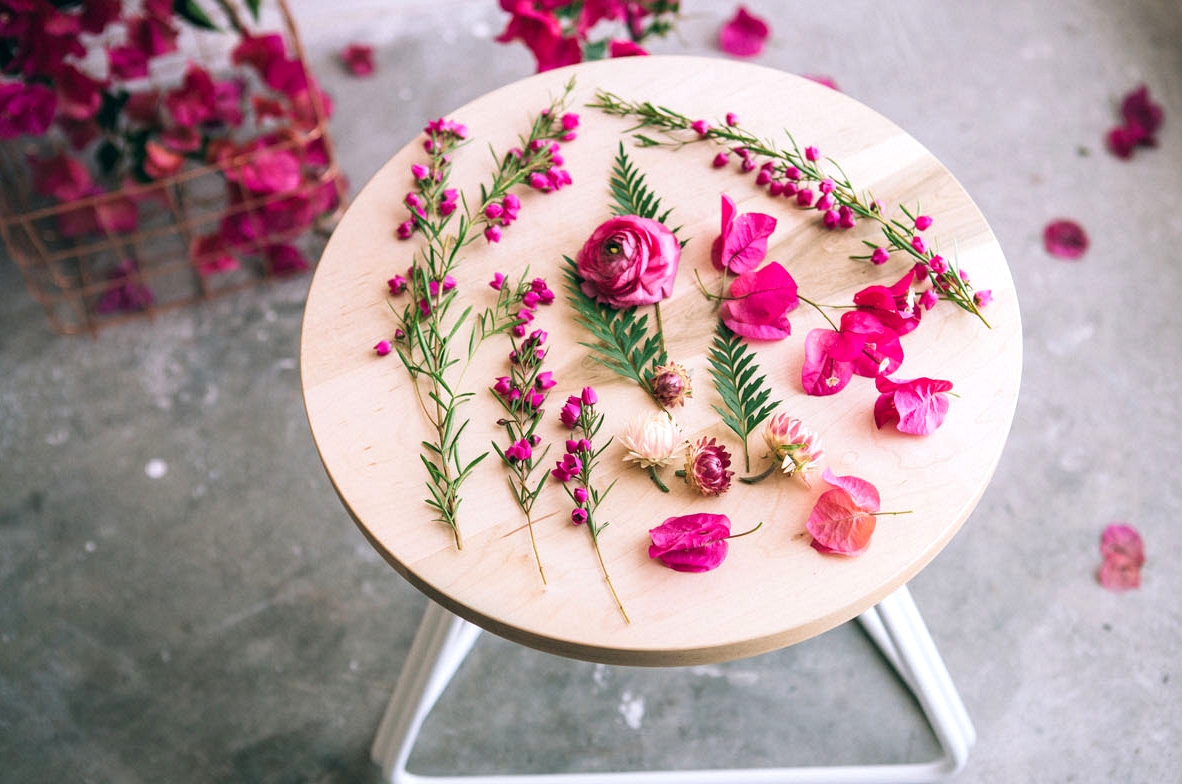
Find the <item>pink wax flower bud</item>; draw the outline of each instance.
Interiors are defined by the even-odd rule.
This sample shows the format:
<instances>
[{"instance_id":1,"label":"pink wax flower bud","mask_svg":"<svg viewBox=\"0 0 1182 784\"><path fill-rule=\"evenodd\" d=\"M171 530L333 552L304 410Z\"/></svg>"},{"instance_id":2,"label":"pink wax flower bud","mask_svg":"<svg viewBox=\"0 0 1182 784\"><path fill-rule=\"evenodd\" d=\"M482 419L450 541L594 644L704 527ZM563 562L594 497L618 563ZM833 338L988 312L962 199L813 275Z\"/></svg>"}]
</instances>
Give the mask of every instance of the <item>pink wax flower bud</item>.
<instances>
[{"instance_id":1,"label":"pink wax flower bud","mask_svg":"<svg viewBox=\"0 0 1182 784\"><path fill-rule=\"evenodd\" d=\"M513 444L505 450L505 457L510 462L528 461L532 456L532 449L529 443L525 439L521 439Z\"/></svg>"},{"instance_id":2,"label":"pink wax flower bud","mask_svg":"<svg viewBox=\"0 0 1182 784\"><path fill-rule=\"evenodd\" d=\"M412 235L415 229L415 224L413 220L407 220L399 225L397 232L398 239L404 240L409 239Z\"/></svg>"},{"instance_id":3,"label":"pink wax flower bud","mask_svg":"<svg viewBox=\"0 0 1182 784\"><path fill-rule=\"evenodd\" d=\"M535 383L538 389L545 390L553 388L558 383L554 379L551 371L543 371L536 376Z\"/></svg>"},{"instance_id":4,"label":"pink wax flower bud","mask_svg":"<svg viewBox=\"0 0 1182 784\"><path fill-rule=\"evenodd\" d=\"M506 210L515 212L519 210L521 206L520 200L515 194L509 193L504 198L502 202Z\"/></svg>"},{"instance_id":5,"label":"pink wax flower bud","mask_svg":"<svg viewBox=\"0 0 1182 784\"><path fill-rule=\"evenodd\" d=\"M542 441L541 436L536 434L534 434L529 437L529 442L532 447L536 447L540 445Z\"/></svg>"},{"instance_id":6,"label":"pink wax flower bud","mask_svg":"<svg viewBox=\"0 0 1182 784\"><path fill-rule=\"evenodd\" d=\"M822 211L830 210L834 205L834 198L827 192L822 192L822 195L818 199L815 206L817 210Z\"/></svg>"},{"instance_id":7,"label":"pink wax flower bud","mask_svg":"<svg viewBox=\"0 0 1182 784\"><path fill-rule=\"evenodd\" d=\"M932 271L938 274L944 274L950 269L946 261L942 256L937 254L932 256L929 260L928 263Z\"/></svg>"},{"instance_id":8,"label":"pink wax flower bud","mask_svg":"<svg viewBox=\"0 0 1182 784\"><path fill-rule=\"evenodd\" d=\"M577 425L581 412L581 402L576 398L574 404L568 399L567 403L563 406L560 412L560 422L569 429L573 429Z\"/></svg>"},{"instance_id":9,"label":"pink wax flower bud","mask_svg":"<svg viewBox=\"0 0 1182 784\"><path fill-rule=\"evenodd\" d=\"M926 253L927 247L925 242L922 237L914 236L911 239L910 244L915 251L919 253Z\"/></svg>"},{"instance_id":10,"label":"pink wax flower bud","mask_svg":"<svg viewBox=\"0 0 1182 784\"><path fill-rule=\"evenodd\" d=\"M586 406L593 406L598 403L598 397L596 392L593 388L588 386L583 388L581 395L581 403Z\"/></svg>"},{"instance_id":11,"label":"pink wax flower bud","mask_svg":"<svg viewBox=\"0 0 1182 784\"><path fill-rule=\"evenodd\" d=\"M785 171L785 176L792 180L797 181L801 179L803 175L801 171L796 166L789 166Z\"/></svg>"},{"instance_id":12,"label":"pink wax flower bud","mask_svg":"<svg viewBox=\"0 0 1182 784\"><path fill-rule=\"evenodd\" d=\"M691 129L697 133L700 138L705 138L707 135L711 127L705 120L700 119L691 123Z\"/></svg>"},{"instance_id":13,"label":"pink wax flower bud","mask_svg":"<svg viewBox=\"0 0 1182 784\"><path fill-rule=\"evenodd\" d=\"M723 152L719 152L714 158L711 165L715 168L722 168L728 165L729 159L728 155Z\"/></svg>"},{"instance_id":14,"label":"pink wax flower bud","mask_svg":"<svg viewBox=\"0 0 1182 784\"><path fill-rule=\"evenodd\" d=\"M525 328L524 324L516 324L512 329L513 335L519 338L525 336ZM512 360L515 364L518 360L516 352L514 352L511 357L511 362Z\"/></svg>"},{"instance_id":15,"label":"pink wax flower bud","mask_svg":"<svg viewBox=\"0 0 1182 784\"><path fill-rule=\"evenodd\" d=\"M579 440L575 439L567 439L565 442L565 451L568 453L575 454L580 451Z\"/></svg>"},{"instance_id":16,"label":"pink wax flower bud","mask_svg":"<svg viewBox=\"0 0 1182 784\"><path fill-rule=\"evenodd\" d=\"M438 210L440 215L444 217L450 216L457 208L456 202L452 201L444 201L440 203Z\"/></svg>"},{"instance_id":17,"label":"pink wax flower bud","mask_svg":"<svg viewBox=\"0 0 1182 784\"><path fill-rule=\"evenodd\" d=\"M856 218L854 213L848 206L842 205L839 210L839 226L844 229L853 228L856 224Z\"/></svg>"},{"instance_id":18,"label":"pink wax flower bud","mask_svg":"<svg viewBox=\"0 0 1182 784\"><path fill-rule=\"evenodd\" d=\"M417 180L421 180L428 179L430 175L430 171L427 166L420 164L414 164L411 168L413 177Z\"/></svg>"},{"instance_id":19,"label":"pink wax flower bud","mask_svg":"<svg viewBox=\"0 0 1182 784\"><path fill-rule=\"evenodd\" d=\"M485 238L490 244L495 243L500 241L502 234L500 227L491 224L490 226L486 227L483 233Z\"/></svg>"},{"instance_id":20,"label":"pink wax flower bud","mask_svg":"<svg viewBox=\"0 0 1182 784\"><path fill-rule=\"evenodd\" d=\"M739 120L737 114L733 112L728 112L725 117L725 121L728 126L734 126L738 124Z\"/></svg>"},{"instance_id":21,"label":"pink wax flower bud","mask_svg":"<svg viewBox=\"0 0 1182 784\"><path fill-rule=\"evenodd\" d=\"M420 312L423 317L429 316L431 314L432 310L430 302L425 298L419 299L418 305Z\"/></svg>"},{"instance_id":22,"label":"pink wax flower bud","mask_svg":"<svg viewBox=\"0 0 1182 784\"><path fill-rule=\"evenodd\" d=\"M987 289L982 289L974 293L974 303L979 308L983 308L989 305L993 300L992 290Z\"/></svg>"},{"instance_id":23,"label":"pink wax flower bud","mask_svg":"<svg viewBox=\"0 0 1182 784\"><path fill-rule=\"evenodd\" d=\"M532 409L537 409L545 402L545 395L540 390L534 389L526 393L525 397L526 405Z\"/></svg>"},{"instance_id":24,"label":"pink wax flower bud","mask_svg":"<svg viewBox=\"0 0 1182 784\"><path fill-rule=\"evenodd\" d=\"M487 205L484 211L485 217L490 220L494 220L501 217L504 211L502 206L499 204L494 202Z\"/></svg>"},{"instance_id":25,"label":"pink wax flower bud","mask_svg":"<svg viewBox=\"0 0 1182 784\"><path fill-rule=\"evenodd\" d=\"M396 275L387 281L388 287L391 294L395 295L403 293L406 290L408 283L407 279L401 275Z\"/></svg>"},{"instance_id":26,"label":"pink wax flower bud","mask_svg":"<svg viewBox=\"0 0 1182 784\"><path fill-rule=\"evenodd\" d=\"M501 397L506 397L510 392L512 388L512 379L506 376L496 377L495 383L492 390Z\"/></svg>"},{"instance_id":27,"label":"pink wax flower bud","mask_svg":"<svg viewBox=\"0 0 1182 784\"><path fill-rule=\"evenodd\" d=\"M574 113L565 113L561 119L561 124L564 130L569 131L577 129L580 124L580 118L578 114Z\"/></svg>"},{"instance_id":28,"label":"pink wax flower bud","mask_svg":"<svg viewBox=\"0 0 1182 784\"><path fill-rule=\"evenodd\" d=\"M930 310L938 303L938 296L934 289L928 289L922 293L919 299L919 304L926 310Z\"/></svg>"},{"instance_id":29,"label":"pink wax flower bud","mask_svg":"<svg viewBox=\"0 0 1182 784\"><path fill-rule=\"evenodd\" d=\"M744 172L748 172L753 171L756 167L754 161L748 157L744 157L741 163L741 170Z\"/></svg>"},{"instance_id":30,"label":"pink wax flower bud","mask_svg":"<svg viewBox=\"0 0 1182 784\"><path fill-rule=\"evenodd\" d=\"M423 203L421 198L415 192L408 192L404 200L405 204L409 207L413 208L417 207L421 207Z\"/></svg>"},{"instance_id":31,"label":"pink wax flower bud","mask_svg":"<svg viewBox=\"0 0 1182 784\"><path fill-rule=\"evenodd\" d=\"M829 209L824 212L823 219L823 223L826 228L832 229L837 227L840 219L837 210Z\"/></svg>"},{"instance_id":32,"label":"pink wax flower bud","mask_svg":"<svg viewBox=\"0 0 1182 784\"><path fill-rule=\"evenodd\" d=\"M884 248L880 247L876 247L871 255L871 261L876 265L881 265L886 263L890 259L889 252Z\"/></svg>"},{"instance_id":33,"label":"pink wax flower bud","mask_svg":"<svg viewBox=\"0 0 1182 784\"><path fill-rule=\"evenodd\" d=\"M812 203L814 195L812 190L808 188L804 188L797 191L796 198L797 204L801 206L810 206Z\"/></svg>"},{"instance_id":34,"label":"pink wax flower bud","mask_svg":"<svg viewBox=\"0 0 1182 784\"><path fill-rule=\"evenodd\" d=\"M815 162L821 157L818 148L814 146L808 146L805 150L805 156L808 161Z\"/></svg>"},{"instance_id":35,"label":"pink wax flower bud","mask_svg":"<svg viewBox=\"0 0 1182 784\"><path fill-rule=\"evenodd\" d=\"M769 184L771 181L771 176L769 172L766 168L761 168L755 180L755 184L758 186L763 186Z\"/></svg>"},{"instance_id":36,"label":"pink wax flower bud","mask_svg":"<svg viewBox=\"0 0 1182 784\"><path fill-rule=\"evenodd\" d=\"M375 353L379 356L385 356L391 353L392 349L392 344L387 340L380 340L374 347Z\"/></svg>"},{"instance_id":37,"label":"pink wax flower bud","mask_svg":"<svg viewBox=\"0 0 1182 784\"><path fill-rule=\"evenodd\" d=\"M550 187L550 182L546 176L538 172L535 172L529 175L528 182L529 186L537 190L548 190Z\"/></svg>"},{"instance_id":38,"label":"pink wax flower bud","mask_svg":"<svg viewBox=\"0 0 1182 784\"><path fill-rule=\"evenodd\" d=\"M572 494L576 503L581 504L579 505L585 504L588 499L588 494L587 489L580 487L574 489Z\"/></svg>"},{"instance_id":39,"label":"pink wax flower bud","mask_svg":"<svg viewBox=\"0 0 1182 784\"><path fill-rule=\"evenodd\" d=\"M531 290L527 292L522 298L522 302L523 306L531 310L535 310L540 301L540 295Z\"/></svg>"},{"instance_id":40,"label":"pink wax flower bud","mask_svg":"<svg viewBox=\"0 0 1182 784\"><path fill-rule=\"evenodd\" d=\"M545 343L548 337L548 333L540 328L530 333L529 342L535 346L539 346Z\"/></svg>"},{"instance_id":41,"label":"pink wax flower bud","mask_svg":"<svg viewBox=\"0 0 1182 784\"><path fill-rule=\"evenodd\" d=\"M402 340L406 338L406 332L400 328L395 330L395 340Z\"/></svg>"},{"instance_id":42,"label":"pink wax flower bud","mask_svg":"<svg viewBox=\"0 0 1182 784\"><path fill-rule=\"evenodd\" d=\"M582 508L575 508L571 513L572 524L579 525L585 524L588 518L588 514L586 510Z\"/></svg>"},{"instance_id":43,"label":"pink wax flower bud","mask_svg":"<svg viewBox=\"0 0 1182 784\"><path fill-rule=\"evenodd\" d=\"M970 282L970 277L967 271L963 269L959 270L959 276L962 281L966 284Z\"/></svg>"},{"instance_id":44,"label":"pink wax flower bud","mask_svg":"<svg viewBox=\"0 0 1182 784\"><path fill-rule=\"evenodd\" d=\"M933 219L929 216L925 215L921 215L915 218L915 226L918 231L923 231L929 228L933 224Z\"/></svg>"},{"instance_id":45,"label":"pink wax flower bud","mask_svg":"<svg viewBox=\"0 0 1182 784\"><path fill-rule=\"evenodd\" d=\"M818 184L818 190L824 194L829 194L834 190L835 184L832 180L827 178Z\"/></svg>"},{"instance_id":46,"label":"pink wax flower bud","mask_svg":"<svg viewBox=\"0 0 1182 784\"><path fill-rule=\"evenodd\" d=\"M506 277L503 273L497 272L489 283L488 285L495 290L501 290L505 284L506 280Z\"/></svg>"},{"instance_id":47,"label":"pink wax flower bud","mask_svg":"<svg viewBox=\"0 0 1182 784\"><path fill-rule=\"evenodd\" d=\"M774 180L769 183L769 195L773 197L778 197L784 192L785 184L779 181Z\"/></svg>"},{"instance_id":48,"label":"pink wax flower bud","mask_svg":"<svg viewBox=\"0 0 1182 784\"><path fill-rule=\"evenodd\" d=\"M782 195L786 198L792 198L798 193L799 187L793 182L789 181L784 183L783 186Z\"/></svg>"}]
</instances>

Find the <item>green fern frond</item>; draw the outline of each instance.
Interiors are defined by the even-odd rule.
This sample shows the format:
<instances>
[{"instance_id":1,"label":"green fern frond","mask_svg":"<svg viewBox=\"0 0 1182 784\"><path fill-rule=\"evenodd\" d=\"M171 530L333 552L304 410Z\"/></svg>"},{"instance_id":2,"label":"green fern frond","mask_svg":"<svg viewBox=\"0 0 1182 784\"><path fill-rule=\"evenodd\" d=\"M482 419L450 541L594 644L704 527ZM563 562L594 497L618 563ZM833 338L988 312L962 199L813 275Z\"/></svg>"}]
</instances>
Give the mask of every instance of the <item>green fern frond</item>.
<instances>
[{"instance_id":1,"label":"green fern frond","mask_svg":"<svg viewBox=\"0 0 1182 784\"><path fill-rule=\"evenodd\" d=\"M725 425L742 440L748 471L750 463L747 441L749 436L771 413L779 405L779 401L768 402L771 392L755 361L756 354L744 343L742 338L720 323L708 354L709 370L715 389L722 401L722 407L713 406Z\"/></svg>"},{"instance_id":2,"label":"green fern frond","mask_svg":"<svg viewBox=\"0 0 1182 784\"><path fill-rule=\"evenodd\" d=\"M667 364L668 358L662 346L659 334L650 334L648 315L637 315L636 307L615 309L600 304L584 293L574 260L564 256L567 266L564 272L567 297L576 314L575 321L590 332L596 341L579 343L593 351L592 358L617 374L635 381L652 397L652 390L649 381L656 367Z\"/></svg>"},{"instance_id":3,"label":"green fern frond","mask_svg":"<svg viewBox=\"0 0 1182 784\"><path fill-rule=\"evenodd\" d=\"M635 215L665 223L672 210L661 211L660 199L646 184L644 176L630 160L622 143L620 143L610 178L609 187L614 201L613 210L614 215Z\"/></svg>"}]
</instances>

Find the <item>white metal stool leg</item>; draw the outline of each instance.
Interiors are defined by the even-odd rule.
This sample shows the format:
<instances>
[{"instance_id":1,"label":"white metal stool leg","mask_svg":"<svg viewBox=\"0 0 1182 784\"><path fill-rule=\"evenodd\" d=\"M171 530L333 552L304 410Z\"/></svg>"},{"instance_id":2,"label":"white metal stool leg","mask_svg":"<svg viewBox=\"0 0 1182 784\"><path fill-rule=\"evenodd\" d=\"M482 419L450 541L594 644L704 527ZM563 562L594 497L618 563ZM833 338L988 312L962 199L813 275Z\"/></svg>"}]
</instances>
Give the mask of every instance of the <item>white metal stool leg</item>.
<instances>
[{"instance_id":1,"label":"white metal stool leg","mask_svg":"<svg viewBox=\"0 0 1182 784\"><path fill-rule=\"evenodd\" d=\"M661 771L597 773L455 776L420 776L406 771L406 763L423 721L475 642L481 630L430 602L373 744L371 756L382 768L384 778L392 784L428 783L433 784L922 784L939 781L963 768L975 735L970 719L908 590L903 587L858 618L869 635L916 697L945 753L942 758L926 763L722 770Z\"/></svg>"}]
</instances>

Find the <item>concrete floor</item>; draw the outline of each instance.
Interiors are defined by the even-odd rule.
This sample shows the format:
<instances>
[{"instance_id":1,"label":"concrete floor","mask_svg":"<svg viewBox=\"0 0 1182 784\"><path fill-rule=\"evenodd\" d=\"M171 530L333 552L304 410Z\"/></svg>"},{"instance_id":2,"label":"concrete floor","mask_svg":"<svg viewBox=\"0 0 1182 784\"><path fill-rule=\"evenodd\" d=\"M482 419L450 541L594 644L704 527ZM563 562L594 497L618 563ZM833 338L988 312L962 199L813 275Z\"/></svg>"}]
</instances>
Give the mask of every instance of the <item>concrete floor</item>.
<instances>
[{"instance_id":1,"label":"concrete floor","mask_svg":"<svg viewBox=\"0 0 1182 784\"><path fill-rule=\"evenodd\" d=\"M802 4L752 0L750 7L771 20L775 40L758 62L791 71L831 75L845 91L906 127L955 173L989 218L1014 269L1026 328L1024 388L1010 442L995 480L965 529L911 586L981 736L959 783L1182 782L1182 613L1180 435L1176 396L1182 380L1182 6L1176 0L1055 2ZM316 458L302 409L297 361L305 277L105 331L98 340L55 337L7 261L0 277L0 782L372 782L368 746L425 604L369 547L340 506ZM537 771L919 760L935 748L915 708L857 628L847 626L780 653L715 667L652 671L567 662L484 636L430 720L411 765L420 771ZM337 101L334 128L345 170L358 185L431 118L533 70L526 50L492 43L504 19L495 2L351 3L348 9L304 0L293 2L318 71ZM1102 150L1119 94L1143 81L1167 110L1159 147L1122 163ZM1116 596L1095 584L1100 530L1118 519L1141 529L1149 557L1141 590ZM715 30L733 4L688 0L680 37L653 50L710 54ZM1061 215L1081 221L1094 243L1080 263L1053 260L1041 249L1041 227ZM342 74L332 54L350 39L377 43L378 75L364 82Z\"/></svg>"}]
</instances>

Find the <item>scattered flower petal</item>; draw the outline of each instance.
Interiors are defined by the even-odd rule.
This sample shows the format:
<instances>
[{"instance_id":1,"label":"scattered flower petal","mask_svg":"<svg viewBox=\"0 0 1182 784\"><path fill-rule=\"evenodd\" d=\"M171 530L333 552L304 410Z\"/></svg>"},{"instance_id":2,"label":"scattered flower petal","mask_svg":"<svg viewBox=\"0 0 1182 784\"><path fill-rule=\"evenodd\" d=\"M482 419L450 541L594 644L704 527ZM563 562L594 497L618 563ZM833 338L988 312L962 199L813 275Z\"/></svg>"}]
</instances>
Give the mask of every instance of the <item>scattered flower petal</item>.
<instances>
[{"instance_id":1,"label":"scattered flower petal","mask_svg":"<svg viewBox=\"0 0 1182 784\"><path fill-rule=\"evenodd\" d=\"M1083 256L1089 246L1089 240L1084 228L1074 221L1066 219L1059 219L1048 224L1044 230L1044 245L1048 253L1058 258L1069 259L1077 259Z\"/></svg>"},{"instance_id":2,"label":"scattered flower petal","mask_svg":"<svg viewBox=\"0 0 1182 784\"><path fill-rule=\"evenodd\" d=\"M752 57L761 53L770 33L770 28L764 20L749 13L744 6L739 6L734 16L723 25L719 33L719 47L725 53L739 57Z\"/></svg>"},{"instance_id":3,"label":"scattered flower petal","mask_svg":"<svg viewBox=\"0 0 1182 784\"><path fill-rule=\"evenodd\" d=\"M791 326L786 314L798 306L797 286L793 278L781 264L773 262L755 271L744 273L733 282L729 298L723 304L720 310L721 319L731 331L748 338L759 340L777 340L787 337L791 332Z\"/></svg>"},{"instance_id":4,"label":"scattered flower petal","mask_svg":"<svg viewBox=\"0 0 1182 784\"><path fill-rule=\"evenodd\" d=\"M949 399L945 393L951 390L953 385L949 381L926 378L896 381L881 375L875 378L876 388L881 393L874 406L875 425L880 429L893 422L900 432L913 435L930 435L943 423L949 408Z\"/></svg>"},{"instance_id":5,"label":"scattered flower petal","mask_svg":"<svg viewBox=\"0 0 1182 784\"><path fill-rule=\"evenodd\" d=\"M366 77L372 75L375 69L372 46L355 43L351 43L344 48L340 54L340 58L350 72L357 77Z\"/></svg>"},{"instance_id":6,"label":"scattered flower petal","mask_svg":"<svg viewBox=\"0 0 1182 784\"><path fill-rule=\"evenodd\" d=\"M712 246L711 256L714 267L720 270L725 269L738 275L753 270L766 258L768 239L775 230L777 222L774 217L761 213L748 213L738 214L735 202L725 194L721 194L721 233Z\"/></svg>"},{"instance_id":7,"label":"scattered flower petal","mask_svg":"<svg viewBox=\"0 0 1182 784\"><path fill-rule=\"evenodd\" d=\"M1102 534L1100 548L1103 559L1103 563L1097 575L1099 582L1109 590L1119 592L1140 587L1140 570L1145 561L1143 542L1137 530L1131 526L1121 523L1113 523L1106 527Z\"/></svg>"}]
</instances>

